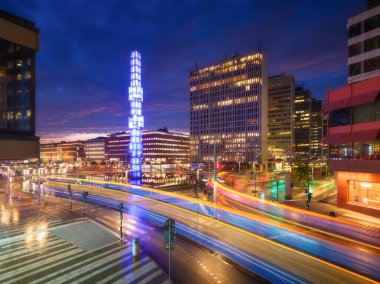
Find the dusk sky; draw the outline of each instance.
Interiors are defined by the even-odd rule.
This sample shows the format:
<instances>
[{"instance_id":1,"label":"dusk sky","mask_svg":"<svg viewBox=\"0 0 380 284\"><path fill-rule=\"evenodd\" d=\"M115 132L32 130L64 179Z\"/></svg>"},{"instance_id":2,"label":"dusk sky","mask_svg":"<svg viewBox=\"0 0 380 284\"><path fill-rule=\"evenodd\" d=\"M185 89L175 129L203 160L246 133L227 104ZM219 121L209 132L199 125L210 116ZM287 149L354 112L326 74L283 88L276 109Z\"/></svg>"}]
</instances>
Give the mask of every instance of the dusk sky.
<instances>
[{"instance_id":1,"label":"dusk sky","mask_svg":"<svg viewBox=\"0 0 380 284\"><path fill-rule=\"evenodd\" d=\"M43 140L97 137L102 134L127 130L128 115L129 55L133 49L142 53L142 80L144 91L143 111L145 116L145 129L155 129L165 126L174 131L189 132L189 73L196 63L202 66L225 58L226 54L239 53L243 54L257 50L259 46L267 57L270 75L285 73L293 74L297 82L310 89L315 97L324 98L327 88L341 87L347 80L347 19L365 9L366 0L282 0L260 1L248 0L226 1L140 1L110 0L104 1L81 0L1 0L0 8L34 22L40 30L41 48L37 56L37 133Z\"/></svg>"}]
</instances>

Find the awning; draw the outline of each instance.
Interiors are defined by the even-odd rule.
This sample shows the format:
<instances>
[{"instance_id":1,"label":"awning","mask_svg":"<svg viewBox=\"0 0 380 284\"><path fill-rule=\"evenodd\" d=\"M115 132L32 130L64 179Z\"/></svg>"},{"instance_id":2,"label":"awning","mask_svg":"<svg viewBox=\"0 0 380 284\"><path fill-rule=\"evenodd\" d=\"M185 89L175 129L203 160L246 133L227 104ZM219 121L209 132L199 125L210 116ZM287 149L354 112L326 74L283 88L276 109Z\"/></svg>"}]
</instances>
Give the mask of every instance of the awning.
<instances>
[{"instance_id":1,"label":"awning","mask_svg":"<svg viewBox=\"0 0 380 284\"><path fill-rule=\"evenodd\" d=\"M330 102L323 108L322 112L328 112L332 110L345 108L349 102L351 98L346 98L341 100Z\"/></svg>"},{"instance_id":2,"label":"awning","mask_svg":"<svg viewBox=\"0 0 380 284\"><path fill-rule=\"evenodd\" d=\"M349 132L350 133L346 133L328 134L323 140L323 144L344 144L348 141L347 140L351 133Z\"/></svg>"},{"instance_id":3,"label":"awning","mask_svg":"<svg viewBox=\"0 0 380 284\"><path fill-rule=\"evenodd\" d=\"M375 91L351 97L346 107L350 107L352 106L374 102L377 98L380 93L378 89L377 91Z\"/></svg>"},{"instance_id":4,"label":"awning","mask_svg":"<svg viewBox=\"0 0 380 284\"><path fill-rule=\"evenodd\" d=\"M380 130L379 129L375 129L373 130L369 130L352 132L348 138L347 141L347 143L351 143L368 141L372 141L376 140L376 139L379 134Z\"/></svg>"}]
</instances>

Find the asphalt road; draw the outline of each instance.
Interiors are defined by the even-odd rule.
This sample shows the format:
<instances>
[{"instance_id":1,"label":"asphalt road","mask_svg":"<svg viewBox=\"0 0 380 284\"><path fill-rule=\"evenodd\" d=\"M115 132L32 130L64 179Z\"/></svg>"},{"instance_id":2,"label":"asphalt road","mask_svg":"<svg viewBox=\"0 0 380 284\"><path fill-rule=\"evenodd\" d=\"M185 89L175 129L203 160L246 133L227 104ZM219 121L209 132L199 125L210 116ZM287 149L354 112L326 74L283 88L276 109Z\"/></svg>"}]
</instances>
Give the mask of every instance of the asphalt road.
<instances>
[{"instance_id":1,"label":"asphalt road","mask_svg":"<svg viewBox=\"0 0 380 284\"><path fill-rule=\"evenodd\" d=\"M155 201L149 200L137 200L135 197L133 202L137 202L141 205L148 207L158 213L168 215L190 226L195 227L212 236L218 238L227 239L228 243L236 247L242 248L246 251L258 256L287 270L295 273L313 282L328 283L334 283L341 281L347 281L347 283L366 283L368 280L352 273L348 273L348 271L306 255L273 243L243 231L234 229L216 221L211 223L201 216L190 212L176 209L172 206ZM129 193L101 189L90 187L86 187L91 193L104 196L118 200L126 200L130 198ZM306 271L302 268L307 262L309 269ZM261 243L259 246L252 246L253 242L255 244Z\"/></svg>"}]
</instances>

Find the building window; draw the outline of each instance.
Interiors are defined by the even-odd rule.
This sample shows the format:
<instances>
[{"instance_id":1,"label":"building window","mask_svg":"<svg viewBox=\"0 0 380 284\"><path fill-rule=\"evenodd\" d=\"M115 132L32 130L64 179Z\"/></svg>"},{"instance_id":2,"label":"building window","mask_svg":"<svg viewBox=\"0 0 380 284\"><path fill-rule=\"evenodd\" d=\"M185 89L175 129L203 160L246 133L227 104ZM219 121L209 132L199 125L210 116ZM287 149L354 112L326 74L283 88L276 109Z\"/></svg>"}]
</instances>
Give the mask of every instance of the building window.
<instances>
[{"instance_id":1,"label":"building window","mask_svg":"<svg viewBox=\"0 0 380 284\"><path fill-rule=\"evenodd\" d=\"M374 16L364 21L364 32L367 32L377 28L380 27L380 14L375 16Z\"/></svg>"},{"instance_id":2,"label":"building window","mask_svg":"<svg viewBox=\"0 0 380 284\"><path fill-rule=\"evenodd\" d=\"M349 38L354 37L361 34L361 23L356 23L358 24L355 24L349 27Z\"/></svg>"},{"instance_id":3,"label":"building window","mask_svg":"<svg viewBox=\"0 0 380 284\"><path fill-rule=\"evenodd\" d=\"M364 61L364 72L369 72L373 71L378 70L380 69L380 56L376 56L378 57L371 58L367 60Z\"/></svg>"},{"instance_id":4,"label":"building window","mask_svg":"<svg viewBox=\"0 0 380 284\"><path fill-rule=\"evenodd\" d=\"M332 127L346 125L350 124L350 120L351 110L350 108L346 108L342 109L331 111L329 116L330 118L330 124Z\"/></svg>"},{"instance_id":5,"label":"building window","mask_svg":"<svg viewBox=\"0 0 380 284\"><path fill-rule=\"evenodd\" d=\"M374 102L356 106L353 109L353 123L359 123L375 121L380 121L380 99L379 99Z\"/></svg>"},{"instance_id":6,"label":"building window","mask_svg":"<svg viewBox=\"0 0 380 284\"><path fill-rule=\"evenodd\" d=\"M379 209L380 209L380 183L375 183L359 181L349 180L348 183L348 203L351 204Z\"/></svg>"},{"instance_id":7,"label":"building window","mask_svg":"<svg viewBox=\"0 0 380 284\"><path fill-rule=\"evenodd\" d=\"M361 62L356 62L358 63L354 63L350 65L349 66L349 76L353 76L361 74Z\"/></svg>"},{"instance_id":8,"label":"building window","mask_svg":"<svg viewBox=\"0 0 380 284\"><path fill-rule=\"evenodd\" d=\"M348 54L349 52L349 57L351 57L357 55L361 53L361 42L354 44L350 46L349 45Z\"/></svg>"},{"instance_id":9,"label":"building window","mask_svg":"<svg viewBox=\"0 0 380 284\"><path fill-rule=\"evenodd\" d=\"M380 35L373 37L368 39L364 41L364 52L367 52L376 49L380 48Z\"/></svg>"}]
</instances>

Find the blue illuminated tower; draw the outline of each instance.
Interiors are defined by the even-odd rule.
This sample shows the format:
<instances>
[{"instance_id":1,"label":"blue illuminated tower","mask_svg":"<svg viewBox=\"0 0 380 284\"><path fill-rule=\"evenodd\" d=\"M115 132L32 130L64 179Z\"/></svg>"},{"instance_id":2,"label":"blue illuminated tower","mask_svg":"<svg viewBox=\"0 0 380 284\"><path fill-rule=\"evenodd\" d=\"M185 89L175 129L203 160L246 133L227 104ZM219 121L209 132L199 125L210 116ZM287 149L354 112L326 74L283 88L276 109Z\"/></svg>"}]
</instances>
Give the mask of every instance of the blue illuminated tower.
<instances>
[{"instance_id":1,"label":"blue illuminated tower","mask_svg":"<svg viewBox=\"0 0 380 284\"><path fill-rule=\"evenodd\" d=\"M129 142L130 165L130 179L131 183L137 184L141 184L142 170L142 157L143 153L142 140L142 129L144 125L144 118L142 114L143 90L141 86L141 54L134 50L131 54L131 77L129 91L130 111L131 117L129 117L130 143Z\"/></svg>"}]
</instances>

